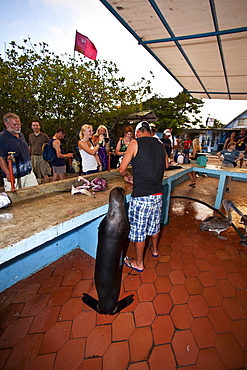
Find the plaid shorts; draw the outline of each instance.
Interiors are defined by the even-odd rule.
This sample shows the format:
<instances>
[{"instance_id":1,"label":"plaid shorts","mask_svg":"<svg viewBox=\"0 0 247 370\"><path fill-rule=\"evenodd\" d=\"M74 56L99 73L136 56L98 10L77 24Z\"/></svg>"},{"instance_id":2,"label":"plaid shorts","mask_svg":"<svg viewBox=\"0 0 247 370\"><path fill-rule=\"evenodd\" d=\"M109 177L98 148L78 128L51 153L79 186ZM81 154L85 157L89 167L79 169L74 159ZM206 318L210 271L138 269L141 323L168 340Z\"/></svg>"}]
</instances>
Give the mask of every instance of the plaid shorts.
<instances>
[{"instance_id":1,"label":"plaid shorts","mask_svg":"<svg viewBox=\"0 0 247 370\"><path fill-rule=\"evenodd\" d=\"M162 200L162 195L149 195L151 196L137 197L130 198L128 215L130 223L130 230L129 237L132 242L141 242L145 241L147 235L154 235L160 232L160 223Z\"/></svg>"}]
</instances>

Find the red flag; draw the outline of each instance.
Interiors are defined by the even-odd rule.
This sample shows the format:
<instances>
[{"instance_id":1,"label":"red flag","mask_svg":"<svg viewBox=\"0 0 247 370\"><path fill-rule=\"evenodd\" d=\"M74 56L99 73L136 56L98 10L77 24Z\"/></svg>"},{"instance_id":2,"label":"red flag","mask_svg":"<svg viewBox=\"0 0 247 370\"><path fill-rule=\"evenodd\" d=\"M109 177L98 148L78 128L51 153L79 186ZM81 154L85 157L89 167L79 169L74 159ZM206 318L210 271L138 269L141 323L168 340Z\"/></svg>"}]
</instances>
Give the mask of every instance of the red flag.
<instances>
[{"instance_id":1,"label":"red flag","mask_svg":"<svg viewBox=\"0 0 247 370\"><path fill-rule=\"evenodd\" d=\"M94 45L89 39L89 38L83 35L76 31L75 45L74 50L82 53L87 57L93 60L95 60L97 55L97 50Z\"/></svg>"}]
</instances>

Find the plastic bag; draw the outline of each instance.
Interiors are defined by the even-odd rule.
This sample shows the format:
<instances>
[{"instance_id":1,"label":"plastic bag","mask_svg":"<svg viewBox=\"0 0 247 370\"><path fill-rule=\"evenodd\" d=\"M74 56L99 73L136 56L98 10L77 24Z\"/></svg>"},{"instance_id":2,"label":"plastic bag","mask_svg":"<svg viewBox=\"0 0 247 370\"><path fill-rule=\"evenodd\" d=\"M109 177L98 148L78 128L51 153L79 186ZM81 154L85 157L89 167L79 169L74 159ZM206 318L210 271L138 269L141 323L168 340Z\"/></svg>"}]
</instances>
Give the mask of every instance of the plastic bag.
<instances>
[{"instance_id":1,"label":"plastic bag","mask_svg":"<svg viewBox=\"0 0 247 370\"><path fill-rule=\"evenodd\" d=\"M6 208L9 204L13 203L12 202L8 195L4 192L3 192L1 193L0 194L0 208Z\"/></svg>"},{"instance_id":2,"label":"plastic bag","mask_svg":"<svg viewBox=\"0 0 247 370\"><path fill-rule=\"evenodd\" d=\"M177 163L179 164L183 164L184 162L184 156L181 154L177 156Z\"/></svg>"}]
</instances>

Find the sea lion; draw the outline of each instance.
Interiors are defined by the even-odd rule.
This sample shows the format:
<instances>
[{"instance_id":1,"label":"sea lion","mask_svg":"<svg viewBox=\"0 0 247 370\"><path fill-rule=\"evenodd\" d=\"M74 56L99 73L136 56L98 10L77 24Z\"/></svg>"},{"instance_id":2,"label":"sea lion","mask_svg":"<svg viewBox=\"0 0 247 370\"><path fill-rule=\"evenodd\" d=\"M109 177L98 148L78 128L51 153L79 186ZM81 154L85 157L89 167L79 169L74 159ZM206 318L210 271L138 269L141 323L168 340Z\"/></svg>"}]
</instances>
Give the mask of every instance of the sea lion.
<instances>
[{"instance_id":1,"label":"sea lion","mask_svg":"<svg viewBox=\"0 0 247 370\"><path fill-rule=\"evenodd\" d=\"M129 242L128 236L129 230L129 225L124 206L124 196L125 192L123 188L119 187L116 187L111 190L109 197L109 206L107 214L101 222L98 229L98 241L96 257L95 272L94 276L96 289L98 294L98 300L85 293L82 299L84 303L99 313L104 314L113 315L119 312L133 302L133 295L130 295L119 301L118 300L121 284L122 271L124 262L124 258L126 254Z\"/></svg>"}]
</instances>

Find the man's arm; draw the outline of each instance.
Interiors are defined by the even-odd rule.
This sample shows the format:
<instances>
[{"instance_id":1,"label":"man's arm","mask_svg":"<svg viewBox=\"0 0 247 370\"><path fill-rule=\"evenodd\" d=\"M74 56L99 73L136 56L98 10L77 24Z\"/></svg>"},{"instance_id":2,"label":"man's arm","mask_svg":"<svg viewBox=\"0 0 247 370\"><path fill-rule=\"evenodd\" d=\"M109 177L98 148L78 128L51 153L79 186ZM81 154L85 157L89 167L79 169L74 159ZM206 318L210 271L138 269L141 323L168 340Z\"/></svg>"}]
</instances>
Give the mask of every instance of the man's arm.
<instances>
[{"instance_id":1,"label":"man's arm","mask_svg":"<svg viewBox=\"0 0 247 370\"><path fill-rule=\"evenodd\" d=\"M169 158L166 152L166 149L165 151L165 169L169 168Z\"/></svg>"},{"instance_id":2,"label":"man's arm","mask_svg":"<svg viewBox=\"0 0 247 370\"><path fill-rule=\"evenodd\" d=\"M29 152L31 155L31 149L32 151L31 146L31 136L30 135L32 134L29 134L28 147Z\"/></svg>"},{"instance_id":3,"label":"man's arm","mask_svg":"<svg viewBox=\"0 0 247 370\"><path fill-rule=\"evenodd\" d=\"M59 140L54 140L52 144L53 144L54 149L56 150L56 154L58 158L73 158L73 153L62 154L61 151L60 145L61 145Z\"/></svg>"},{"instance_id":4,"label":"man's arm","mask_svg":"<svg viewBox=\"0 0 247 370\"><path fill-rule=\"evenodd\" d=\"M136 155L138 147L137 142L136 140L132 140L127 149L124 156L119 168L119 172L125 177L129 177L131 175L127 172L127 168L133 157Z\"/></svg>"},{"instance_id":5,"label":"man's arm","mask_svg":"<svg viewBox=\"0 0 247 370\"><path fill-rule=\"evenodd\" d=\"M4 158L0 156L0 166L2 170L6 175L8 181L10 181L10 174L9 169L6 162Z\"/></svg>"}]
</instances>

